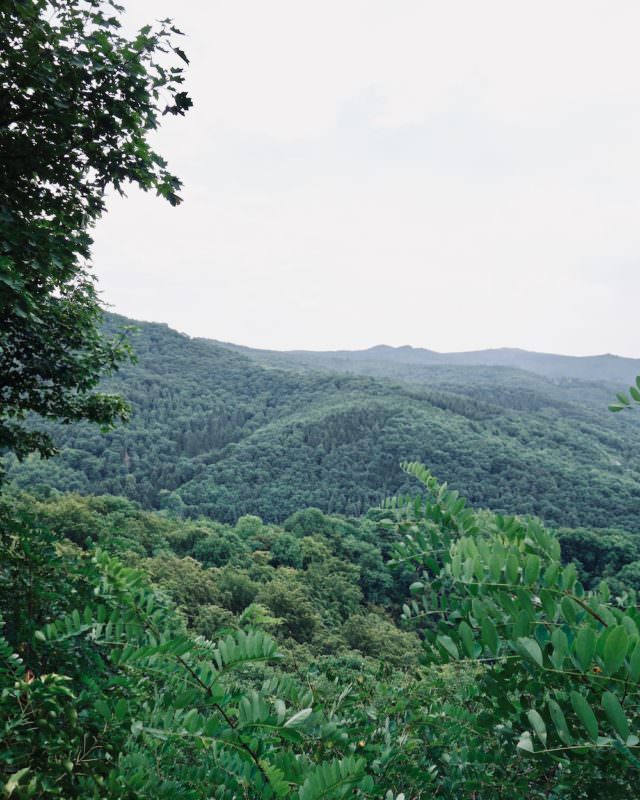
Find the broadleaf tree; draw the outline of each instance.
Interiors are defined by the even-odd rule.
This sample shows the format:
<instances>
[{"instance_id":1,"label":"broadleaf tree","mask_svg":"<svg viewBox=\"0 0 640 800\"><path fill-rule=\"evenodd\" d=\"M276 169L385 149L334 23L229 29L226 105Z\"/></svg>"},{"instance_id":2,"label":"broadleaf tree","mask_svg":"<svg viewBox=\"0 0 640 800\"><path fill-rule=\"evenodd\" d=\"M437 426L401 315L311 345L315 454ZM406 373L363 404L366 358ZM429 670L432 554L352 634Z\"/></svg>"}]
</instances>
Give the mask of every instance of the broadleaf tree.
<instances>
[{"instance_id":1,"label":"broadleaf tree","mask_svg":"<svg viewBox=\"0 0 640 800\"><path fill-rule=\"evenodd\" d=\"M185 53L175 44L180 33L168 19L129 35L123 32L124 8L112 0L5 0L0 5L0 451L13 450L21 457L34 450L49 456L53 451L52 439L32 425L30 414L67 421L87 419L107 426L127 416L127 405L121 397L96 391L100 379L130 355L123 337L104 339L100 332L101 310L95 283L89 267L92 227L104 212L107 189L123 193L128 184L155 191L173 204L180 203L180 183L148 141L164 114L184 114L192 103L183 88Z\"/></svg>"}]
</instances>

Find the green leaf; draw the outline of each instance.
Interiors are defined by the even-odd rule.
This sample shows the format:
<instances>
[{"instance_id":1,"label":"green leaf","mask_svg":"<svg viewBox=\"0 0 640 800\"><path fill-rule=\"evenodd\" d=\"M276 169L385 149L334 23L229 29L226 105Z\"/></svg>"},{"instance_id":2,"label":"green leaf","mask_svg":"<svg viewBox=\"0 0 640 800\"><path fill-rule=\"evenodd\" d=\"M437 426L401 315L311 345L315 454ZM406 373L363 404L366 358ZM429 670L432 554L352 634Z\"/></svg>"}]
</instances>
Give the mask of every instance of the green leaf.
<instances>
[{"instance_id":1,"label":"green leaf","mask_svg":"<svg viewBox=\"0 0 640 800\"><path fill-rule=\"evenodd\" d=\"M301 710L296 713L285 722L284 727L287 728L294 728L299 726L303 724L308 719L312 712L312 708L306 708Z\"/></svg>"},{"instance_id":2,"label":"green leaf","mask_svg":"<svg viewBox=\"0 0 640 800\"><path fill-rule=\"evenodd\" d=\"M473 658L475 654L475 645L473 632L470 626L464 621L462 621L459 626L459 632L465 651L470 658Z\"/></svg>"},{"instance_id":3,"label":"green leaf","mask_svg":"<svg viewBox=\"0 0 640 800\"><path fill-rule=\"evenodd\" d=\"M576 658L582 671L586 671L590 665L595 654L597 641L596 634L593 628L589 627L582 627L576 636L574 648Z\"/></svg>"},{"instance_id":4,"label":"green leaf","mask_svg":"<svg viewBox=\"0 0 640 800\"><path fill-rule=\"evenodd\" d=\"M558 733L559 737L563 743L570 745L574 742L570 734L566 720L561 708L555 700L551 699L547 703L550 715Z\"/></svg>"},{"instance_id":5,"label":"green leaf","mask_svg":"<svg viewBox=\"0 0 640 800\"><path fill-rule=\"evenodd\" d=\"M299 800L324 800L324 798L335 797L337 792L341 793L363 776L365 761L352 757L348 757L343 759L320 764L312 768L300 789L298 795Z\"/></svg>"},{"instance_id":6,"label":"green leaf","mask_svg":"<svg viewBox=\"0 0 640 800\"><path fill-rule=\"evenodd\" d=\"M491 619L487 615L482 619L481 628L481 637L483 643L493 655L497 655L499 650L499 643L497 631Z\"/></svg>"},{"instance_id":7,"label":"green leaf","mask_svg":"<svg viewBox=\"0 0 640 800\"><path fill-rule=\"evenodd\" d=\"M128 705L125 699L121 697L117 702L115 706L115 715L119 722L120 721L124 720L127 714L128 709Z\"/></svg>"},{"instance_id":8,"label":"green leaf","mask_svg":"<svg viewBox=\"0 0 640 800\"><path fill-rule=\"evenodd\" d=\"M450 655L457 660L459 657L459 652L457 647L454 641L449 636L443 635L439 635L436 640L439 645Z\"/></svg>"},{"instance_id":9,"label":"green leaf","mask_svg":"<svg viewBox=\"0 0 640 800\"><path fill-rule=\"evenodd\" d=\"M541 589L539 594L542 605L546 615L551 620L555 619L557 610L556 599L553 593L547 589Z\"/></svg>"},{"instance_id":10,"label":"green leaf","mask_svg":"<svg viewBox=\"0 0 640 800\"><path fill-rule=\"evenodd\" d=\"M546 587L553 587L556 583L560 568L559 562L554 561L546 568L543 577L543 581Z\"/></svg>"},{"instance_id":11,"label":"green leaf","mask_svg":"<svg viewBox=\"0 0 640 800\"><path fill-rule=\"evenodd\" d=\"M604 659L606 670L609 675L613 675L619 670L623 663L625 658L628 646L628 634L623 626L619 625L612 630L608 635L604 648Z\"/></svg>"},{"instance_id":12,"label":"green leaf","mask_svg":"<svg viewBox=\"0 0 640 800\"><path fill-rule=\"evenodd\" d=\"M562 614L567 623L571 626L575 623L576 619L576 607L573 601L569 597L563 596L561 602L561 608Z\"/></svg>"},{"instance_id":13,"label":"green leaf","mask_svg":"<svg viewBox=\"0 0 640 800\"><path fill-rule=\"evenodd\" d=\"M270 787L278 798L285 798L289 793L289 785L286 779L284 772L277 767L261 759L260 764L268 779Z\"/></svg>"},{"instance_id":14,"label":"green leaf","mask_svg":"<svg viewBox=\"0 0 640 800\"><path fill-rule=\"evenodd\" d=\"M197 711L197 709L192 708L187 713L183 719L182 724L185 730L192 734L201 733L203 726L203 718Z\"/></svg>"},{"instance_id":15,"label":"green leaf","mask_svg":"<svg viewBox=\"0 0 640 800\"><path fill-rule=\"evenodd\" d=\"M532 620L528 610L522 609L517 615L513 627L513 636L517 638L526 636L526 635L530 630Z\"/></svg>"},{"instance_id":16,"label":"green leaf","mask_svg":"<svg viewBox=\"0 0 640 800\"><path fill-rule=\"evenodd\" d=\"M9 776L3 788L4 797L10 797L18 786L22 778L30 771L30 767L25 767Z\"/></svg>"},{"instance_id":17,"label":"green leaf","mask_svg":"<svg viewBox=\"0 0 640 800\"><path fill-rule=\"evenodd\" d=\"M565 660L569 652L569 647L567 637L563 630L560 628L555 628L551 636L551 641L554 649L550 659L556 669L562 669Z\"/></svg>"},{"instance_id":18,"label":"green leaf","mask_svg":"<svg viewBox=\"0 0 640 800\"><path fill-rule=\"evenodd\" d=\"M547 731L545 722L539 713L534 709L530 709L527 713L528 719L534 731L544 746L546 747L547 737Z\"/></svg>"},{"instance_id":19,"label":"green leaf","mask_svg":"<svg viewBox=\"0 0 640 800\"><path fill-rule=\"evenodd\" d=\"M461 555L458 551L453 557L451 561L451 573L455 579L459 579L461 575L462 569Z\"/></svg>"},{"instance_id":20,"label":"green leaf","mask_svg":"<svg viewBox=\"0 0 640 800\"><path fill-rule=\"evenodd\" d=\"M570 694L570 698L573 709L586 730L589 736L593 741L597 741L598 737L598 726L596 717L584 696L574 690Z\"/></svg>"},{"instance_id":21,"label":"green leaf","mask_svg":"<svg viewBox=\"0 0 640 800\"><path fill-rule=\"evenodd\" d=\"M489 570L492 580L497 582L500 578L502 570L503 562L499 555L496 553L492 553L489 559Z\"/></svg>"},{"instance_id":22,"label":"green leaf","mask_svg":"<svg viewBox=\"0 0 640 800\"><path fill-rule=\"evenodd\" d=\"M514 642L514 646L518 653L528 660L536 664L537 666L542 667L543 663L543 658L541 649L538 643L533 639L526 637L520 637Z\"/></svg>"},{"instance_id":23,"label":"green leaf","mask_svg":"<svg viewBox=\"0 0 640 800\"><path fill-rule=\"evenodd\" d=\"M609 691L605 691L602 697L602 706L610 722L623 741L627 740L630 734L629 726L623 709L616 695Z\"/></svg>"},{"instance_id":24,"label":"green leaf","mask_svg":"<svg viewBox=\"0 0 640 800\"><path fill-rule=\"evenodd\" d=\"M577 570L574 563L570 562L562 571L561 583L564 590L571 591L571 590L575 583L577 578Z\"/></svg>"},{"instance_id":25,"label":"green leaf","mask_svg":"<svg viewBox=\"0 0 640 800\"><path fill-rule=\"evenodd\" d=\"M535 749L533 743L530 732L525 730L520 737L517 744L517 748L526 751L524 752L534 753Z\"/></svg>"},{"instance_id":26,"label":"green leaf","mask_svg":"<svg viewBox=\"0 0 640 800\"><path fill-rule=\"evenodd\" d=\"M505 572L508 584L514 584L518 581L519 567L519 562L517 557L512 551L507 556L505 568Z\"/></svg>"},{"instance_id":27,"label":"green leaf","mask_svg":"<svg viewBox=\"0 0 640 800\"><path fill-rule=\"evenodd\" d=\"M527 558L524 573L524 579L526 584L531 585L537 581L540 571L540 556L531 553Z\"/></svg>"}]
</instances>

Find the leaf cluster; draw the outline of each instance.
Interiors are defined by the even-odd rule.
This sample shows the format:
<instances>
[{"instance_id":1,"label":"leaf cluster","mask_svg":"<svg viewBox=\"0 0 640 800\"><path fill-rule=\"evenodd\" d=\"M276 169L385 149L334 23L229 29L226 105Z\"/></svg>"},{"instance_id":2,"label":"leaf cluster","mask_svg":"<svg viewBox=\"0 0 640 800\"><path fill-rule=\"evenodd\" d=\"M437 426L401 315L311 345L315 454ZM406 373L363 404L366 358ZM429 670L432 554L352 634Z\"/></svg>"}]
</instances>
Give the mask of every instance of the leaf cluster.
<instances>
[{"instance_id":1,"label":"leaf cluster","mask_svg":"<svg viewBox=\"0 0 640 800\"><path fill-rule=\"evenodd\" d=\"M47 457L55 450L50 435L24 422L28 413L67 422L84 419L107 426L128 416L128 406L118 394L95 391L100 380L131 355L121 336L105 339L101 332L102 317L94 281L88 269L92 227L105 210L105 193L110 186L121 194L128 183L155 192L177 205L180 183L148 142L163 113L183 114L192 103L182 89L183 68L174 61L186 58L173 41L179 33L168 20L143 28L133 37L123 34L121 20L124 8L111 0L8 0L0 5L0 356L0 452L10 450L22 457L34 449Z\"/></svg>"}]
</instances>

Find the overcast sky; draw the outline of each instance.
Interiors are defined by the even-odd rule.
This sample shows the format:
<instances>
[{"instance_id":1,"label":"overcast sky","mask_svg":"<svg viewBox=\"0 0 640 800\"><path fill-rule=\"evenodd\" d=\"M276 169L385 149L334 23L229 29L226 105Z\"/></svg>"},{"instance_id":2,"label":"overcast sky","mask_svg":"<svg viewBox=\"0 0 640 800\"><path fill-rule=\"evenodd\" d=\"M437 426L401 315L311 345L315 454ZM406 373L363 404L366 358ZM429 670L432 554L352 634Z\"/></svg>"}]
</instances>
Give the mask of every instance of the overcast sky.
<instances>
[{"instance_id":1,"label":"overcast sky","mask_svg":"<svg viewBox=\"0 0 640 800\"><path fill-rule=\"evenodd\" d=\"M95 234L94 264L104 299L116 311L138 319L162 321L186 333L267 348L331 349L410 344L443 351L508 346L580 355L607 352L640 357L640 4L637 0L469 1L441 0L289 0L124 0L133 24L171 15L187 35L181 43L191 60L186 82L195 106L185 118L167 119L154 142L184 183L184 203L177 209L150 195L132 192L127 200L113 199Z\"/></svg>"}]
</instances>

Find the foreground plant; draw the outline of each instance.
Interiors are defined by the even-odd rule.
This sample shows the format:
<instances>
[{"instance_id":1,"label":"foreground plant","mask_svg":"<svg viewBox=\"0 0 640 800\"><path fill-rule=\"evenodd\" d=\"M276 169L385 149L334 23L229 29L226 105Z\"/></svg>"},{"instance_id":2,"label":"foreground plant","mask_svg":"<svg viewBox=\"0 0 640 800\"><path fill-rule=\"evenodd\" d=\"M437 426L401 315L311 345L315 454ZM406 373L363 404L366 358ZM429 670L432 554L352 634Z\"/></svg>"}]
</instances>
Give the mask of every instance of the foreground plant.
<instances>
[{"instance_id":1,"label":"foreground plant","mask_svg":"<svg viewBox=\"0 0 640 800\"><path fill-rule=\"evenodd\" d=\"M1 606L4 613L5 636L0 642L0 774L6 797L123 798L180 798L286 797L308 800L341 796L357 786L362 793L373 789L373 780L365 775L364 760L355 756L346 731L323 715L310 691L271 669L255 669L279 659L275 640L259 630L238 631L215 643L188 635L173 607L150 587L143 573L126 567L103 551L85 555L57 542L44 530L34 529L27 520L17 520L3 512ZM11 584L24 590L19 601L11 598Z\"/></svg>"},{"instance_id":2,"label":"foreground plant","mask_svg":"<svg viewBox=\"0 0 640 800\"><path fill-rule=\"evenodd\" d=\"M520 762L508 790L524 796L537 788L543 796L630 797L640 778L640 655L639 610L612 599L604 581L596 591L586 591L578 580L575 564L562 565L559 541L539 521L470 510L463 499L436 480L423 465L411 462L403 468L422 483L427 494L390 502L403 538L396 551L396 562L415 564L418 574L403 614L422 628L426 658L431 664L447 661L461 669L477 666L475 710L473 721L471 761L485 761L488 742ZM487 777L498 768L496 758L488 765Z\"/></svg>"}]
</instances>

